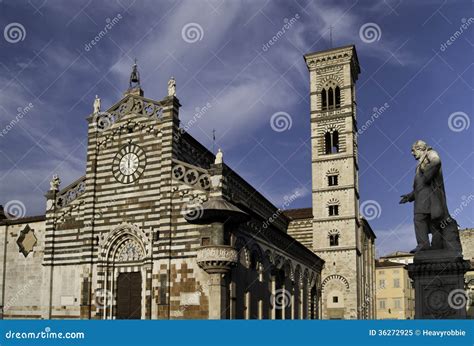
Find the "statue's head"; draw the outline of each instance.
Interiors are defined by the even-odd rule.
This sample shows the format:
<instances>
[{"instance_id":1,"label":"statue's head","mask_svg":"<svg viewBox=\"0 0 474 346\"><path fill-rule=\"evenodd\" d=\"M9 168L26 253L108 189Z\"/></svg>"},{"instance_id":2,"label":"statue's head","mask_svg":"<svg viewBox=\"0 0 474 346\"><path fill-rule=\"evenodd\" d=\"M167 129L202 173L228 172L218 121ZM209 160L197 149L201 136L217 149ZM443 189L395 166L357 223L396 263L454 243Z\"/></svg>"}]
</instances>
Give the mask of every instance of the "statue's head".
<instances>
[{"instance_id":1,"label":"statue's head","mask_svg":"<svg viewBox=\"0 0 474 346\"><path fill-rule=\"evenodd\" d=\"M411 151L413 156L418 160L422 155L428 148L428 146L425 142L421 140L417 140L412 146L412 150Z\"/></svg>"}]
</instances>

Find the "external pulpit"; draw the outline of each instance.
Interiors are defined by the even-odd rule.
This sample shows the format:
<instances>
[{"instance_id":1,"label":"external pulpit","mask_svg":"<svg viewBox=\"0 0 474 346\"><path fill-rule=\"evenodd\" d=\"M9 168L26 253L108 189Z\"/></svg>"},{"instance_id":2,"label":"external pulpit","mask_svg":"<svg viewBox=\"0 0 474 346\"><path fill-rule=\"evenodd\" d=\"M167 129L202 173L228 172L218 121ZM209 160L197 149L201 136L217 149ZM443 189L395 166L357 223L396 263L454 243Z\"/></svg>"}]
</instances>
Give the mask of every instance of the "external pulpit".
<instances>
[{"instance_id":1,"label":"external pulpit","mask_svg":"<svg viewBox=\"0 0 474 346\"><path fill-rule=\"evenodd\" d=\"M238 254L237 250L230 246L222 245L203 246L198 250L197 257L197 262L199 266L209 274L209 319L226 319L227 304L227 283L226 276L237 262Z\"/></svg>"},{"instance_id":2,"label":"external pulpit","mask_svg":"<svg viewBox=\"0 0 474 346\"><path fill-rule=\"evenodd\" d=\"M232 247L228 245L211 245L207 246L202 246L197 252L197 262L199 266L209 274L225 274L232 269L233 266L235 266L238 260L238 251Z\"/></svg>"},{"instance_id":3,"label":"external pulpit","mask_svg":"<svg viewBox=\"0 0 474 346\"><path fill-rule=\"evenodd\" d=\"M225 181L223 175L224 168L222 151L219 148L215 161L210 170L211 174L211 185L210 198L198 208L198 212L194 209L184 216L189 223L203 225L201 232L201 247L197 252L197 263L205 272L209 274L209 319L226 319L228 310L227 289L227 277L232 267L236 265L238 261L238 251L230 245L229 234L232 227L236 227L241 223L248 221L250 216L229 201L223 198L223 189Z\"/></svg>"},{"instance_id":4,"label":"external pulpit","mask_svg":"<svg viewBox=\"0 0 474 346\"><path fill-rule=\"evenodd\" d=\"M236 265L238 260L238 251L231 246L226 244L226 228L234 227L243 222L248 221L249 215L231 203L219 196L217 197L212 197L207 201L203 203L201 211L197 218L195 213L185 217L188 222L203 225L202 233L207 242L200 242L203 244L197 253L197 262L200 267L209 274L209 319L226 319L228 309L227 290L227 277L232 267Z\"/></svg>"},{"instance_id":5,"label":"external pulpit","mask_svg":"<svg viewBox=\"0 0 474 346\"><path fill-rule=\"evenodd\" d=\"M238 256L238 251L231 246L225 244L226 234L226 228L231 227L248 220L249 215L241 210L231 203L220 197L212 197L202 204L202 209L197 218L195 213L189 216L185 216L186 220L191 223L204 225L202 232L210 236L204 238L208 240L209 245L203 245L197 252L197 262L200 267L209 274L209 319L226 319L228 307L227 294L227 277L232 267L237 264Z\"/></svg>"}]
</instances>

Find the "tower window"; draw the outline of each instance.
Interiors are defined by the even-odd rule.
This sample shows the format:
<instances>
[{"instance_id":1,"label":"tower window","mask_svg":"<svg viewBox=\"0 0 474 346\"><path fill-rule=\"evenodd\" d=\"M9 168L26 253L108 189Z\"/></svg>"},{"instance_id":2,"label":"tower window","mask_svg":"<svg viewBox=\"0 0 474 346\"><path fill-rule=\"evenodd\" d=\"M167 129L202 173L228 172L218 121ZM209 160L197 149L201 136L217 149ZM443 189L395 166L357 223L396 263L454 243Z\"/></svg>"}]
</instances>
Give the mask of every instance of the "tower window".
<instances>
[{"instance_id":1,"label":"tower window","mask_svg":"<svg viewBox=\"0 0 474 346\"><path fill-rule=\"evenodd\" d=\"M321 100L322 110L327 110L327 93L326 89L323 88L321 92Z\"/></svg>"},{"instance_id":2,"label":"tower window","mask_svg":"<svg viewBox=\"0 0 474 346\"><path fill-rule=\"evenodd\" d=\"M339 151L339 135L337 130L336 130L332 132L326 132L324 137L325 141L325 150L326 154L338 153Z\"/></svg>"},{"instance_id":3,"label":"tower window","mask_svg":"<svg viewBox=\"0 0 474 346\"><path fill-rule=\"evenodd\" d=\"M338 303L338 296L333 296L333 303Z\"/></svg>"},{"instance_id":4,"label":"tower window","mask_svg":"<svg viewBox=\"0 0 474 346\"><path fill-rule=\"evenodd\" d=\"M339 205L332 205L328 206L329 217L330 216L335 216L339 215L339 208L338 210Z\"/></svg>"},{"instance_id":5,"label":"tower window","mask_svg":"<svg viewBox=\"0 0 474 346\"><path fill-rule=\"evenodd\" d=\"M328 178L328 186L337 186L338 184L338 175L330 175L326 178Z\"/></svg>"},{"instance_id":6,"label":"tower window","mask_svg":"<svg viewBox=\"0 0 474 346\"><path fill-rule=\"evenodd\" d=\"M335 89L335 108L340 108L340 88L337 86Z\"/></svg>"},{"instance_id":7,"label":"tower window","mask_svg":"<svg viewBox=\"0 0 474 346\"><path fill-rule=\"evenodd\" d=\"M338 131L333 131L332 136L332 146L331 151L332 153L336 153L339 152L339 136Z\"/></svg>"},{"instance_id":8,"label":"tower window","mask_svg":"<svg viewBox=\"0 0 474 346\"><path fill-rule=\"evenodd\" d=\"M339 244L339 235L337 234L331 234L329 237L329 245L332 246L338 246Z\"/></svg>"},{"instance_id":9,"label":"tower window","mask_svg":"<svg viewBox=\"0 0 474 346\"><path fill-rule=\"evenodd\" d=\"M328 90L328 109L333 109L334 107L334 91L332 87L331 86Z\"/></svg>"},{"instance_id":10,"label":"tower window","mask_svg":"<svg viewBox=\"0 0 474 346\"><path fill-rule=\"evenodd\" d=\"M337 86L335 88L331 87L327 88L329 89L323 88L321 91L321 107L323 111L327 110L331 110L336 108L340 108L341 104L341 93L340 88L341 87Z\"/></svg>"}]
</instances>

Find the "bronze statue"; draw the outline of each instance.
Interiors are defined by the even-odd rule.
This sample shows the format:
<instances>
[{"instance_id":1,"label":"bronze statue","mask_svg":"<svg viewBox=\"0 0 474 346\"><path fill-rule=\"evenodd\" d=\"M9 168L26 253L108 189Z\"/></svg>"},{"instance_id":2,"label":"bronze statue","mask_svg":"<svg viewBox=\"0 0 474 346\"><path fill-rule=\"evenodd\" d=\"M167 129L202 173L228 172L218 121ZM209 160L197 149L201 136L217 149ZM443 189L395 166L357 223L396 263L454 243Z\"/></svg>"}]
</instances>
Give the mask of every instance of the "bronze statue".
<instances>
[{"instance_id":1,"label":"bronze statue","mask_svg":"<svg viewBox=\"0 0 474 346\"><path fill-rule=\"evenodd\" d=\"M418 140L413 145L411 150L412 154L418 162L414 181L413 192L402 196L400 203L414 202L414 222L417 245L415 249L411 250L411 253L426 250L437 250L441 249L450 250L462 253L457 222L450 217L447 206L440 158L437 152L430 147L422 140ZM429 233L433 234L432 235L431 245L429 239Z\"/></svg>"},{"instance_id":2,"label":"bronze statue","mask_svg":"<svg viewBox=\"0 0 474 346\"><path fill-rule=\"evenodd\" d=\"M134 64L132 67L132 71L130 77L129 83L129 87L130 89L138 87L139 89L140 85L140 78L139 73L137 67L137 60L136 58Z\"/></svg>"}]
</instances>

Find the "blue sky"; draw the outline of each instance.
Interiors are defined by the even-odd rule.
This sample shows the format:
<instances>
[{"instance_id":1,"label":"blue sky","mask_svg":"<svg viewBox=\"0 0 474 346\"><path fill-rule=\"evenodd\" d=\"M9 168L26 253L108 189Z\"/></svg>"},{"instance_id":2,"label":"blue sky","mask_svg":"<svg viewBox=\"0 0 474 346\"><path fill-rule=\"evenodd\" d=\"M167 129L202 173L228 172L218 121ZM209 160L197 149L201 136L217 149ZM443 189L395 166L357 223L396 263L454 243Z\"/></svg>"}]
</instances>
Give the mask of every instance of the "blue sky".
<instances>
[{"instance_id":1,"label":"blue sky","mask_svg":"<svg viewBox=\"0 0 474 346\"><path fill-rule=\"evenodd\" d=\"M91 113L94 96L99 94L104 109L118 101L126 89L133 58L137 58L146 97L159 100L165 96L168 77L175 76L177 83L177 95L183 106L180 113L183 126L192 118L197 108L209 107L196 124L189 127L190 133L211 149L212 129L216 130L217 146L222 148L226 162L279 207L297 190L299 197L291 204L291 208L309 207L311 192L309 106L309 82L303 54L329 48L329 26L332 30L333 47L355 43L362 71L356 84L359 128L382 106L386 108L359 137L361 202L376 207L377 211L370 222L378 237L377 245L379 256L394 250L409 250L415 243L412 222L412 205L398 205L399 195L410 191L416 162L410 154L411 144L421 137L441 154L450 210L461 209L455 216L462 228L473 227L474 209L472 112L474 23L472 3L468 1L203 1L109 1L105 2L15 1L0 0L0 80L0 204L19 199L24 204L26 215L42 214L45 206L44 194L53 173L59 173L64 187L85 173L86 117ZM278 111L290 115L291 127L279 133L271 127L271 118ZM272 46L263 47L288 21L293 24ZM375 37L367 37L359 32L364 25L375 29ZM93 45L87 46L109 24L108 32Z\"/></svg>"}]
</instances>

